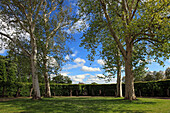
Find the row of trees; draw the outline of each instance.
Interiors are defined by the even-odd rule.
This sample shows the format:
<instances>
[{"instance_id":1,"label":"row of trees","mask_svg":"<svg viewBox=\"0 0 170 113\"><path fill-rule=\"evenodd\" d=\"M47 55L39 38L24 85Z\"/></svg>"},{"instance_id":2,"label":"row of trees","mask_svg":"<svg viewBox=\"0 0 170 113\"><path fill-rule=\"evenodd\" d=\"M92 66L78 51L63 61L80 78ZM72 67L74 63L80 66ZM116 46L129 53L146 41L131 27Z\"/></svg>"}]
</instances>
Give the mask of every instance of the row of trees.
<instances>
[{"instance_id":1,"label":"row of trees","mask_svg":"<svg viewBox=\"0 0 170 113\"><path fill-rule=\"evenodd\" d=\"M33 0L29 1L17 0L0 0L0 17L1 21L0 28L0 33L2 40L4 40L10 49L15 50L18 48L18 54L22 53L29 59L30 65L30 71L32 78L34 93L33 99L39 99L41 96L39 86L38 73L42 73L44 77L46 89L46 96L51 97L48 75L54 71L48 63L50 57L56 58L57 62L56 70L60 69L60 65L64 62L64 56L70 53L69 49L66 46L66 42L73 37L66 32L80 17L89 27L85 31L82 37L82 42L80 46L84 46L84 48L90 50L89 60L93 60L98 50L100 55L105 62L104 70L109 73L108 75L117 73L117 94L121 97L121 67L125 66L125 99L131 100L136 99L134 88L134 73L144 69L149 60L153 59L162 65L164 64L159 58L163 57L163 61L170 57L170 46L169 39L170 35L168 31L170 31L169 22L169 4L167 0L162 1L158 0L92 0L78 0L79 14L77 16L71 8L72 4L65 0Z\"/></svg>"},{"instance_id":2,"label":"row of trees","mask_svg":"<svg viewBox=\"0 0 170 113\"><path fill-rule=\"evenodd\" d=\"M170 67L169 67L164 71L166 72L162 71L157 71L159 72L155 71L148 71L150 72L145 71L144 74L140 75L135 75L134 80L135 82L140 81L153 81L166 79L170 79ZM122 82L125 82L125 77L123 77L122 80Z\"/></svg>"},{"instance_id":3,"label":"row of trees","mask_svg":"<svg viewBox=\"0 0 170 113\"><path fill-rule=\"evenodd\" d=\"M30 63L27 61L30 60L26 57L27 58L20 58L22 57L21 55L17 56L17 57L12 54L11 55L11 51L8 51L8 55L6 56L1 56L0 54L0 80L1 86L3 90L2 91L2 96L5 96L6 87L4 86L11 86L9 85L14 84L20 82L32 82L32 76L30 72ZM54 77L50 77L50 75L48 76L49 78L49 82L52 83L60 83L71 84L72 82L70 78L66 76L60 75L62 74L58 74ZM44 78L44 76L42 76L42 73L38 73L39 83L45 83ZM41 71L40 69L39 71Z\"/></svg>"},{"instance_id":4,"label":"row of trees","mask_svg":"<svg viewBox=\"0 0 170 113\"><path fill-rule=\"evenodd\" d=\"M0 19L1 19L0 30L1 39L8 45L8 49L14 50L17 54L22 54L29 59L30 66L29 70L32 76L33 87L34 91L33 99L39 99L41 98L39 86L38 73L43 74L46 87L46 96L51 97L50 89L49 80L48 74L60 69L61 64L64 62L64 56L70 52L66 45L66 41L73 38L66 31L72 26L75 21L73 17L71 5L64 0L35 0L30 1L16 0L0 0L0 14L1 12ZM57 66L52 66L49 60L49 56L57 60ZM51 67L55 67L57 69L51 69Z\"/></svg>"}]
</instances>

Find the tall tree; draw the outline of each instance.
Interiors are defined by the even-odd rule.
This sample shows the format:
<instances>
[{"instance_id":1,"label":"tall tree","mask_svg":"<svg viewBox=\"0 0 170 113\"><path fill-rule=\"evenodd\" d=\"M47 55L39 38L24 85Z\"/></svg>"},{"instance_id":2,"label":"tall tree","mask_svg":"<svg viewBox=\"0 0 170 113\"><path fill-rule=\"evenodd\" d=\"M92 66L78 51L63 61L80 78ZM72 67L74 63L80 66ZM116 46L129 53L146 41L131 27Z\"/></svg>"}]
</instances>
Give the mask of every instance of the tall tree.
<instances>
[{"instance_id":1,"label":"tall tree","mask_svg":"<svg viewBox=\"0 0 170 113\"><path fill-rule=\"evenodd\" d=\"M55 70L56 70L60 68L60 66L64 61L64 57L65 55L70 53L69 49L67 48L66 43L69 39L72 39L72 36L65 31L72 26L74 22L75 22L73 18L71 5L70 2L69 2L65 0L54 0L50 1L44 0L43 9L41 13L41 15L39 15L40 23L37 25L35 31L36 29L37 33L36 36L39 37L38 42L39 43L38 47L39 51L39 55L41 56L42 66L42 70L44 77L45 82L46 94L47 97L51 97L50 86L48 78L49 78L49 68L55 67L52 69ZM55 59L57 64L54 65L53 66L51 62L50 64L51 58Z\"/></svg>"},{"instance_id":2,"label":"tall tree","mask_svg":"<svg viewBox=\"0 0 170 113\"><path fill-rule=\"evenodd\" d=\"M6 64L5 57L4 56L0 56L0 82L3 88L2 96L6 95L5 94L5 85L7 81L7 75L6 68Z\"/></svg>"},{"instance_id":3,"label":"tall tree","mask_svg":"<svg viewBox=\"0 0 170 113\"><path fill-rule=\"evenodd\" d=\"M165 71L165 75L167 79L170 79L170 67L168 67Z\"/></svg>"},{"instance_id":4,"label":"tall tree","mask_svg":"<svg viewBox=\"0 0 170 113\"><path fill-rule=\"evenodd\" d=\"M91 34L87 32L84 36L84 40L87 40L87 37L90 36L92 37L92 41L87 43L93 43L97 42L104 41L99 39L96 35L91 26L96 26L96 30L101 31L103 26L107 26L107 27L112 38L116 43L122 55L125 62L125 99L133 100L136 99L134 88L133 60L135 60L134 54L136 50L134 48L140 45L146 45L142 47L144 48L140 48L136 51L141 50L140 56L143 59L149 57L151 57L162 65L164 64L158 57L164 57L164 60L169 57L170 49L170 43L168 42L169 38L169 20L168 16L169 12L169 8L168 1L152 0L145 1L143 0L117 0L113 1L109 0L97 0L93 1L89 0L79 0L80 13L89 23L91 25L88 31L91 30L92 32ZM100 34L102 36L106 34ZM135 58L138 59L139 57Z\"/></svg>"},{"instance_id":5,"label":"tall tree","mask_svg":"<svg viewBox=\"0 0 170 113\"><path fill-rule=\"evenodd\" d=\"M37 44L36 42L37 40L35 36L35 27L38 22L38 14L40 14L40 9L41 11L42 7L44 1L42 0L41 1L37 0L29 1L11 0L2 0L1 2L0 0L1 14L6 18L3 18L3 21L8 21L5 23L7 23L6 27L11 28L11 26L15 26L15 30L12 35L9 35L9 31L5 33L6 32L0 32L0 34L7 38L9 40L18 45L26 55L30 57L31 61L31 69L33 82L33 86L34 92L33 99L39 99L41 98L40 93L39 85L36 67L37 63ZM31 47L31 51L28 51L27 48L24 48L21 42L21 41L24 36L22 36L22 33L25 32L29 34L29 38L30 38L28 42L29 43ZM12 30L10 29L9 29L7 30Z\"/></svg>"},{"instance_id":6,"label":"tall tree","mask_svg":"<svg viewBox=\"0 0 170 113\"><path fill-rule=\"evenodd\" d=\"M64 76L60 74L59 74L52 78L53 80L53 82L58 83L62 83L71 84L72 83L71 79L67 76Z\"/></svg>"},{"instance_id":7,"label":"tall tree","mask_svg":"<svg viewBox=\"0 0 170 113\"><path fill-rule=\"evenodd\" d=\"M117 91L116 96L118 97L122 97L122 84L121 75L123 64L123 62L122 55L121 55L119 50L117 46L115 46L111 43L109 43L114 41L111 41L111 38L107 38L107 40L106 38L104 42L103 40L102 47L102 53L101 51L100 55L104 61L105 65L104 63L104 68L103 68L106 72L111 73L108 75L113 75L117 74Z\"/></svg>"}]
</instances>

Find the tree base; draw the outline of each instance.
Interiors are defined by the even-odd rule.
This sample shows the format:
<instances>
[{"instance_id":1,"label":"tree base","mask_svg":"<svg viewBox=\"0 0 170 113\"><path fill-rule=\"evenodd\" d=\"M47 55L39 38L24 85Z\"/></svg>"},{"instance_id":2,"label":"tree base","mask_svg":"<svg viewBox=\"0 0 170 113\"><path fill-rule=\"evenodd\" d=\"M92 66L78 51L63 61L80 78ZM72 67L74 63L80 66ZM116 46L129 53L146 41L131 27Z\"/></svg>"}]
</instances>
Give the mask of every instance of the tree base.
<instances>
[{"instance_id":1,"label":"tree base","mask_svg":"<svg viewBox=\"0 0 170 113\"><path fill-rule=\"evenodd\" d=\"M136 96L131 96L133 97L124 97L125 100L137 100Z\"/></svg>"},{"instance_id":2,"label":"tree base","mask_svg":"<svg viewBox=\"0 0 170 113\"><path fill-rule=\"evenodd\" d=\"M33 95L32 100L41 100L41 97L38 97L34 96Z\"/></svg>"},{"instance_id":3,"label":"tree base","mask_svg":"<svg viewBox=\"0 0 170 113\"><path fill-rule=\"evenodd\" d=\"M52 98L52 96L44 96L44 98Z\"/></svg>"},{"instance_id":4,"label":"tree base","mask_svg":"<svg viewBox=\"0 0 170 113\"><path fill-rule=\"evenodd\" d=\"M122 96L115 96L118 97L124 97Z\"/></svg>"}]
</instances>

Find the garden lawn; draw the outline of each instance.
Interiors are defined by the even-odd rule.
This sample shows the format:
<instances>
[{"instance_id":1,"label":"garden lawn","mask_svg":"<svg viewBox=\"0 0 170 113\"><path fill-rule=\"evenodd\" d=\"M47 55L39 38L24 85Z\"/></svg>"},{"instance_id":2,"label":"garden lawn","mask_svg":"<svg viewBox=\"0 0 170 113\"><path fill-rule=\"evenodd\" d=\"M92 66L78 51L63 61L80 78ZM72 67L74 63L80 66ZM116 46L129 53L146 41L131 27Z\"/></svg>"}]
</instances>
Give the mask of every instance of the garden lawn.
<instances>
[{"instance_id":1,"label":"garden lawn","mask_svg":"<svg viewBox=\"0 0 170 113\"><path fill-rule=\"evenodd\" d=\"M127 100L123 100L123 98L105 97L55 97L53 98L42 98L42 100L32 100L29 98L23 98L5 101L0 101L0 113L11 113L15 112L16 113L20 112L29 113L48 113L52 112L61 113L110 113L114 112L123 113L170 113L170 100L160 99L142 98L138 98L138 100L131 101Z\"/></svg>"}]
</instances>

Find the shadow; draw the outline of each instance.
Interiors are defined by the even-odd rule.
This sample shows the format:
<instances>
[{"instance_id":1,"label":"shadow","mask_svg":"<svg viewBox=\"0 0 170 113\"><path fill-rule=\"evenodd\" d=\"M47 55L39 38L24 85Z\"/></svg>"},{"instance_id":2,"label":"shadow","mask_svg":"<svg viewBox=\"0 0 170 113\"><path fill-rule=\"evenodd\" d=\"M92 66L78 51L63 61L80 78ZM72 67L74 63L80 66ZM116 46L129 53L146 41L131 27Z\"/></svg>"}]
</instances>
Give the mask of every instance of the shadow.
<instances>
[{"instance_id":1,"label":"shadow","mask_svg":"<svg viewBox=\"0 0 170 113\"><path fill-rule=\"evenodd\" d=\"M132 113L142 113L149 112L146 110L128 110L127 107L129 105L147 104L147 105L152 104L157 104L154 102L143 102L139 100L129 101L130 100L125 100L121 98L88 98L82 97L84 98L78 97L63 97L59 98L44 98L41 100L22 99L18 99L6 101L4 102L0 102L0 106L3 105L7 105L13 108L18 108L18 111L25 111L22 113L38 113L36 112L45 113L53 112L62 113L96 113L101 112L105 113L110 112L118 112L123 113L121 112Z\"/></svg>"}]
</instances>

